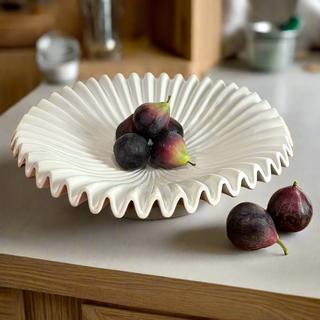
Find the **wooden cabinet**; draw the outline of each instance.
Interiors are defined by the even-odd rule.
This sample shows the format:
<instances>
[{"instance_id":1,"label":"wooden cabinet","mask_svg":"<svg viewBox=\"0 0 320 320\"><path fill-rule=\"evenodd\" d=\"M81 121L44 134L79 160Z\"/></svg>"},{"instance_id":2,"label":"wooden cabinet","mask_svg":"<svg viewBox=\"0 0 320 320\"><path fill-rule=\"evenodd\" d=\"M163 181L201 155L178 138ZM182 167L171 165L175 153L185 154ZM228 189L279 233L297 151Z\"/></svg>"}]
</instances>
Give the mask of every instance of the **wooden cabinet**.
<instances>
[{"instance_id":1,"label":"wooden cabinet","mask_svg":"<svg viewBox=\"0 0 320 320\"><path fill-rule=\"evenodd\" d=\"M29 291L24 291L24 300L26 320L81 320L81 306L82 300L76 298L45 293Z\"/></svg>"},{"instance_id":2,"label":"wooden cabinet","mask_svg":"<svg viewBox=\"0 0 320 320\"><path fill-rule=\"evenodd\" d=\"M82 320L185 320L187 319L174 316L168 316L150 313L134 311L135 310L123 310L114 308L104 307L86 304L82 304Z\"/></svg>"},{"instance_id":3,"label":"wooden cabinet","mask_svg":"<svg viewBox=\"0 0 320 320\"><path fill-rule=\"evenodd\" d=\"M0 287L0 319L3 320L25 320L25 311L24 306L23 291L21 290L6 288Z\"/></svg>"},{"instance_id":4,"label":"wooden cabinet","mask_svg":"<svg viewBox=\"0 0 320 320\"><path fill-rule=\"evenodd\" d=\"M106 306L98 302L91 302L89 303L82 299L45 293L5 288L0 288L0 319L3 320L188 320L185 318L175 316L160 314L150 311L144 311L132 309L121 309L121 307L114 307Z\"/></svg>"},{"instance_id":5,"label":"wooden cabinet","mask_svg":"<svg viewBox=\"0 0 320 320\"><path fill-rule=\"evenodd\" d=\"M319 300L309 298L262 291L192 281L117 271L21 257L0 254L0 311L0 320L100 320L145 319L156 320L201 318L210 319L235 319L254 320L258 319L287 320L317 320L320 312ZM15 289L4 289L9 286Z\"/></svg>"}]
</instances>

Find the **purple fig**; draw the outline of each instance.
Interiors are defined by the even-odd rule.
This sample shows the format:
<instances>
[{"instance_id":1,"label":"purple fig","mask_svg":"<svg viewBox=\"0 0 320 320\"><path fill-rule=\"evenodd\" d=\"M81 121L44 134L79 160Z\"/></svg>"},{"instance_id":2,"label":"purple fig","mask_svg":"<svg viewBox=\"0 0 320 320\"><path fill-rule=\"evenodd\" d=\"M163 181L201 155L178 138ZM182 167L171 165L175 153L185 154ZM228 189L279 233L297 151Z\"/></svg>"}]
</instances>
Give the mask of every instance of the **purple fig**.
<instances>
[{"instance_id":1,"label":"purple fig","mask_svg":"<svg viewBox=\"0 0 320 320\"><path fill-rule=\"evenodd\" d=\"M145 103L139 106L135 111L133 117L134 124L139 134L146 138L147 140L154 139L161 134L161 132L167 129L170 119L170 105L169 103L171 96L169 96L167 102L155 103Z\"/></svg>"},{"instance_id":2,"label":"purple fig","mask_svg":"<svg viewBox=\"0 0 320 320\"><path fill-rule=\"evenodd\" d=\"M137 133L137 130L134 125L133 118L133 114L131 114L131 115L118 125L118 126L116 130L116 140L126 133Z\"/></svg>"},{"instance_id":3,"label":"purple fig","mask_svg":"<svg viewBox=\"0 0 320 320\"><path fill-rule=\"evenodd\" d=\"M302 191L298 186L296 181L290 186L280 189L274 193L268 203L267 210L271 216L275 224L276 228L286 231L291 232L297 232L302 230L307 227L310 222L312 218L313 213L313 209L311 201Z\"/></svg>"},{"instance_id":4,"label":"purple fig","mask_svg":"<svg viewBox=\"0 0 320 320\"><path fill-rule=\"evenodd\" d=\"M132 170L139 169L145 167L148 161L150 155L150 151L149 146L146 140L141 136L135 133L127 133L122 136L118 139L116 141L113 149L116 160L120 167L126 170Z\"/></svg>"},{"instance_id":5,"label":"purple fig","mask_svg":"<svg viewBox=\"0 0 320 320\"><path fill-rule=\"evenodd\" d=\"M173 118L171 116L167 129L168 131L172 131L177 133L183 137L184 137L184 132L183 128L179 122Z\"/></svg>"},{"instance_id":6,"label":"purple fig","mask_svg":"<svg viewBox=\"0 0 320 320\"><path fill-rule=\"evenodd\" d=\"M190 162L190 156L186 147L185 141L178 133L172 132L167 131L162 133L158 139L154 141L151 150L151 155L150 162L158 166L168 169L177 167L185 165L188 163L194 166L196 165Z\"/></svg>"},{"instance_id":7,"label":"purple fig","mask_svg":"<svg viewBox=\"0 0 320 320\"><path fill-rule=\"evenodd\" d=\"M237 205L231 210L227 218L227 236L234 245L244 250L252 251L267 247L277 243L283 248L285 255L289 254L287 248L283 245L278 236L275 226L271 217L265 209L255 203L245 202Z\"/></svg>"}]
</instances>

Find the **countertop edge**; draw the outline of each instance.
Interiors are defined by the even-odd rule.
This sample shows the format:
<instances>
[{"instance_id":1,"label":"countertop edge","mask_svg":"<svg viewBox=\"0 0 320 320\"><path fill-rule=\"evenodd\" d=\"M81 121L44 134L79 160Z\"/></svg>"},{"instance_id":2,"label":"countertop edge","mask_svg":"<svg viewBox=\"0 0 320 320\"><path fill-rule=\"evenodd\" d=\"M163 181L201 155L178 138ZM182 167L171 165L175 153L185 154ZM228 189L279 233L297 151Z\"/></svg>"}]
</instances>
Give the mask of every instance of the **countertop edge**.
<instances>
[{"instance_id":1,"label":"countertop edge","mask_svg":"<svg viewBox=\"0 0 320 320\"><path fill-rule=\"evenodd\" d=\"M235 317L239 319L255 319L263 316L275 319L316 319L320 312L320 299L296 296L250 289L171 278L84 266L4 254L0 254L0 287L11 288L69 296L123 306L170 313L174 314L225 319L230 319Z\"/></svg>"}]
</instances>

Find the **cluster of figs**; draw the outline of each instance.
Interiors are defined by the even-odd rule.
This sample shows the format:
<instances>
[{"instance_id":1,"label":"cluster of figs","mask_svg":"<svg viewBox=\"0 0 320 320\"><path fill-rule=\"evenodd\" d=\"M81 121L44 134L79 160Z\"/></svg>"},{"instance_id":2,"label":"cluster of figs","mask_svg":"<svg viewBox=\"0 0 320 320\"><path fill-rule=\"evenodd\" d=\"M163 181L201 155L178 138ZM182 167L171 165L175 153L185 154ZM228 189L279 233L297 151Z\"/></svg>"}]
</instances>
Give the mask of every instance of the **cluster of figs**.
<instances>
[{"instance_id":1,"label":"cluster of figs","mask_svg":"<svg viewBox=\"0 0 320 320\"><path fill-rule=\"evenodd\" d=\"M115 158L119 166L125 170L134 170L144 168L150 160L151 165L169 169L185 165L188 163L194 166L190 161L190 156L183 138L184 134L184 130L180 123L170 116L170 102L171 95L166 102L152 103L144 103L136 108L133 114L132 114L122 122L118 126L116 130L116 141L113 148Z\"/></svg>"},{"instance_id":2,"label":"cluster of figs","mask_svg":"<svg viewBox=\"0 0 320 320\"><path fill-rule=\"evenodd\" d=\"M116 140L113 150L118 165L125 170L134 170L143 168L149 163L158 167L169 169L189 164L196 165L190 162L190 157L184 139L184 130L180 123L170 116L170 95L166 102L152 103L145 103L136 108L133 114L120 123L116 130ZM277 231L297 232L306 228L310 223L313 213L313 208L310 199L304 194L295 181L292 186L285 187L275 192L270 199L266 210L258 204L247 202L240 203L231 210L227 218L227 236L234 245L242 249L250 251L268 247L277 243L281 246L285 254L288 255L288 250L280 240Z\"/></svg>"},{"instance_id":3,"label":"cluster of figs","mask_svg":"<svg viewBox=\"0 0 320 320\"><path fill-rule=\"evenodd\" d=\"M240 203L231 210L227 218L227 236L234 245L242 249L250 251L268 247L277 243L283 248L285 255L288 255L288 250L280 240L276 230L281 230L289 232L298 232L306 228L310 223L313 213L313 208L310 199L304 194L295 181L292 186L282 188L275 192L270 199L266 210L257 204L248 202Z\"/></svg>"}]
</instances>

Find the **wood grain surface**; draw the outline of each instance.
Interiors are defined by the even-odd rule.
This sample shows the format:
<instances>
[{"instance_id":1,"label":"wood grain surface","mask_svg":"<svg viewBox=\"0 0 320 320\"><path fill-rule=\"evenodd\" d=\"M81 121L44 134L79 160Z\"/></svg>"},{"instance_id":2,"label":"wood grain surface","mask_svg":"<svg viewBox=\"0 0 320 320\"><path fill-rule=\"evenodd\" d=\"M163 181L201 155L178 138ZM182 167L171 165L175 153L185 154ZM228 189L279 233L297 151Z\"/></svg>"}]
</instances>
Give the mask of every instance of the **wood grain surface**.
<instances>
[{"instance_id":1,"label":"wood grain surface","mask_svg":"<svg viewBox=\"0 0 320 320\"><path fill-rule=\"evenodd\" d=\"M119 3L124 3L124 10L123 14L120 18L119 28L121 39L130 40L137 39L143 37L149 37L151 32L150 24L151 22L150 6L151 6L153 1L145 0L131 0Z\"/></svg>"},{"instance_id":2,"label":"wood grain surface","mask_svg":"<svg viewBox=\"0 0 320 320\"><path fill-rule=\"evenodd\" d=\"M191 31L192 23L191 0L155 0L151 2L151 16L152 18L150 24L152 32L151 33L151 40L160 47L175 55L191 60Z\"/></svg>"},{"instance_id":3,"label":"wood grain surface","mask_svg":"<svg viewBox=\"0 0 320 320\"><path fill-rule=\"evenodd\" d=\"M219 285L124 272L42 260L0 254L0 286L69 296L97 301L139 309L171 313L181 317L188 315L192 316L222 319L244 319L249 320L253 319L280 320L317 320L320 313L320 300L307 298Z\"/></svg>"},{"instance_id":4,"label":"wood grain surface","mask_svg":"<svg viewBox=\"0 0 320 320\"><path fill-rule=\"evenodd\" d=\"M26 320L81 320L81 300L76 298L43 293L27 291L24 291L25 309L26 316Z\"/></svg>"},{"instance_id":5,"label":"wood grain surface","mask_svg":"<svg viewBox=\"0 0 320 320\"><path fill-rule=\"evenodd\" d=\"M86 304L82 304L82 319L85 320L182 320L186 318L182 318L173 316L167 316L148 313L139 312L130 310L124 310L113 308L104 307Z\"/></svg>"},{"instance_id":6,"label":"wood grain surface","mask_svg":"<svg viewBox=\"0 0 320 320\"><path fill-rule=\"evenodd\" d=\"M151 13L152 17L151 22L152 32L151 37L154 43L174 54L192 61L196 67L196 70L205 71L220 60L221 56L222 18L222 0L216 0L208 1L206 0L152 0Z\"/></svg>"},{"instance_id":7,"label":"wood grain surface","mask_svg":"<svg viewBox=\"0 0 320 320\"><path fill-rule=\"evenodd\" d=\"M221 59L222 41L222 19L223 15L222 10L222 0L214 0L210 1L204 0L199 1L195 0L191 1L192 22L191 35L191 60L194 61L194 68L197 70L205 71L209 69Z\"/></svg>"},{"instance_id":8,"label":"wood grain surface","mask_svg":"<svg viewBox=\"0 0 320 320\"><path fill-rule=\"evenodd\" d=\"M98 79L104 74L107 74L112 79L117 73L121 73L127 78L133 71L143 77L148 71L158 77L163 72L168 73L170 77L174 77L177 73L181 73L186 78L192 74L196 74L201 78L203 70L197 70L193 68L193 62L182 58L180 58L168 53L163 50L151 45L147 39L142 39L135 41L126 41L124 44L124 48L121 61L99 60L89 60L85 59L81 61L80 70L80 80L85 80L91 77Z\"/></svg>"},{"instance_id":9,"label":"wood grain surface","mask_svg":"<svg viewBox=\"0 0 320 320\"><path fill-rule=\"evenodd\" d=\"M0 319L3 320L25 320L24 306L23 291L21 290L8 288L4 288L0 287Z\"/></svg>"},{"instance_id":10,"label":"wood grain surface","mask_svg":"<svg viewBox=\"0 0 320 320\"><path fill-rule=\"evenodd\" d=\"M2 11L0 9L0 47L9 48L18 47L33 47L35 44L38 38L48 31L54 29L55 23L55 18L54 13L50 11L42 12L28 12L28 13L21 11L14 12Z\"/></svg>"},{"instance_id":11,"label":"wood grain surface","mask_svg":"<svg viewBox=\"0 0 320 320\"><path fill-rule=\"evenodd\" d=\"M32 48L14 49L4 49L0 50L0 114L19 100L35 88L36 88L41 81L42 76L37 66L35 58L36 56L36 50Z\"/></svg>"}]
</instances>

